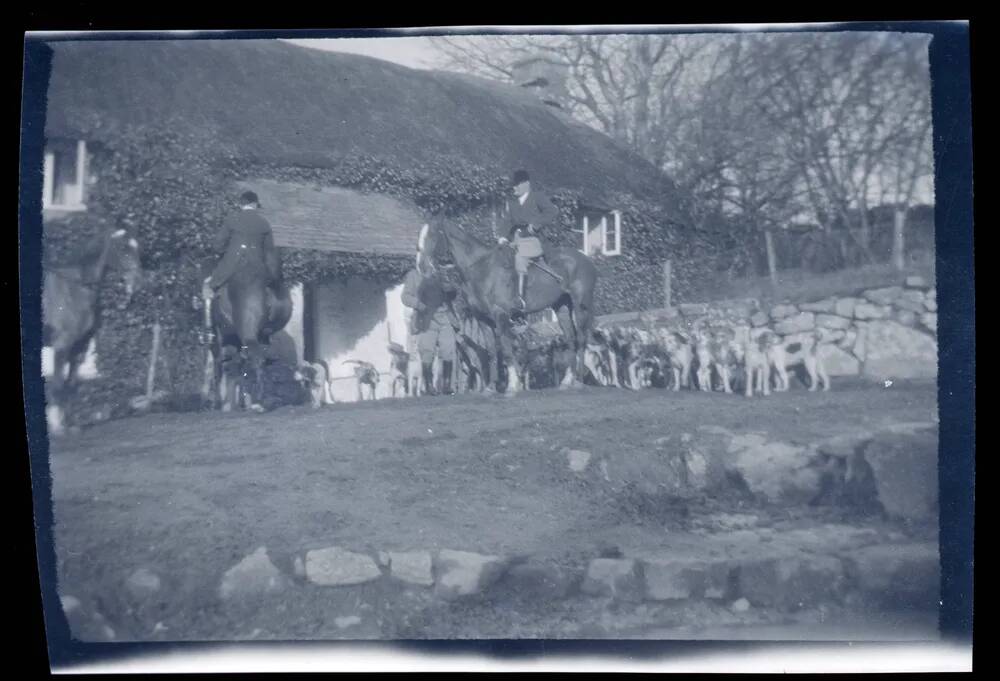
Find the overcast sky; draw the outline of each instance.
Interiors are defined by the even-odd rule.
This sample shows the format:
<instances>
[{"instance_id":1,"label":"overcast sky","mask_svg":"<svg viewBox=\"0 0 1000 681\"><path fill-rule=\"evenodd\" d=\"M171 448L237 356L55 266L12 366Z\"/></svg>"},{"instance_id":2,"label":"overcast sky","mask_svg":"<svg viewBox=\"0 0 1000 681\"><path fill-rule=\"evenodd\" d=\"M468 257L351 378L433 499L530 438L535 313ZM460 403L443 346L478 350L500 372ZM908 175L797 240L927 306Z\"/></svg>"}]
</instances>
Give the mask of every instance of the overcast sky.
<instances>
[{"instance_id":1,"label":"overcast sky","mask_svg":"<svg viewBox=\"0 0 1000 681\"><path fill-rule=\"evenodd\" d=\"M434 68L434 62L438 55L429 38L425 37L386 37L384 38L348 38L326 39L292 39L288 42L308 47L332 51L346 52L374 57L419 69Z\"/></svg>"}]
</instances>

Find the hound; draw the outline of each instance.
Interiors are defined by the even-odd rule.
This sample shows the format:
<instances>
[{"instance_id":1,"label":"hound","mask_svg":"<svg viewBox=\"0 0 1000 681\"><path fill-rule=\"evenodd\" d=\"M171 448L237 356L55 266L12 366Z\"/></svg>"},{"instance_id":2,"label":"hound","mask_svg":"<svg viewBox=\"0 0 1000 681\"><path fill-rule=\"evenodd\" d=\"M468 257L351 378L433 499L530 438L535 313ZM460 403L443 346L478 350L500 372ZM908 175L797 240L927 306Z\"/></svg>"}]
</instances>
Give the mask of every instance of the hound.
<instances>
[{"instance_id":1,"label":"hound","mask_svg":"<svg viewBox=\"0 0 1000 681\"><path fill-rule=\"evenodd\" d=\"M388 347L391 357L390 372L391 397L404 396L408 393L408 371L410 363L410 356L403 347L395 343L390 343Z\"/></svg>"},{"instance_id":2,"label":"hound","mask_svg":"<svg viewBox=\"0 0 1000 681\"><path fill-rule=\"evenodd\" d=\"M745 397L752 397L755 392L759 392L766 396L770 394L770 362L768 354L769 350L777 340L776 335L767 328L758 333L750 332L746 340L744 362L746 378Z\"/></svg>"},{"instance_id":3,"label":"hound","mask_svg":"<svg viewBox=\"0 0 1000 681\"><path fill-rule=\"evenodd\" d=\"M295 380L301 383L310 393L311 406L315 409L324 404L334 404L329 379L329 371L326 362L321 359L314 362L304 362L299 365L294 374Z\"/></svg>"},{"instance_id":4,"label":"hound","mask_svg":"<svg viewBox=\"0 0 1000 681\"><path fill-rule=\"evenodd\" d=\"M690 387L691 381L691 368L694 356L690 340L678 332L661 328L656 331L660 339L660 344L666 354L673 377L673 391L679 391L681 387Z\"/></svg>"},{"instance_id":5,"label":"hound","mask_svg":"<svg viewBox=\"0 0 1000 681\"><path fill-rule=\"evenodd\" d=\"M802 364L808 373L810 381L809 391L815 391L821 382L823 391L828 391L830 387L830 380L823 361L819 353L819 345L822 338L821 334L818 330L811 333L794 336L783 341L774 342L770 347L768 353L769 361L776 371L777 383L776 390L781 392L789 390L789 381L787 369L798 364Z\"/></svg>"},{"instance_id":6,"label":"hound","mask_svg":"<svg viewBox=\"0 0 1000 681\"><path fill-rule=\"evenodd\" d=\"M743 360L744 348L737 340L735 330L726 326L715 330L710 344L713 364L722 380L723 391L728 394L732 393L732 372L742 364Z\"/></svg>"},{"instance_id":7,"label":"hound","mask_svg":"<svg viewBox=\"0 0 1000 681\"><path fill-rule=\"evenodd\" d=\"M347 360L342 363L355 365L354 372L358 382L358 400L362 402L365 398L363 389L364 385L369 387L369 399L374 400L376 389L380 379L379 373L374 365L369 362L358 360Z\"/></svg>"},{"instance_id":8,"label":"hound","mask_svg":"<svg viewBox=\"0 0 1000 681\"><path fill-rule=\"evenodd\" d=\"M584 365L599 384L606 387L610 385L621 386L618 380L617 369L617 356L612 348L611 333L602 329L595 329L586 346L584 357Z\"/></svg>"},{"instance_id":9,"label":"hound","mask_svg":"<svg viewBox=\"0 0 1000 681\"><path fill-rule=\"evenodd\" d=\"M694 354L698 361L698 367L696 373L698 388L702 391L712 391L711 374L711 370L714 360L712 353L712 340L710 334L706 330L698 328L694 330L693 341L693 346Z\"/></svg>"}]
</instances>

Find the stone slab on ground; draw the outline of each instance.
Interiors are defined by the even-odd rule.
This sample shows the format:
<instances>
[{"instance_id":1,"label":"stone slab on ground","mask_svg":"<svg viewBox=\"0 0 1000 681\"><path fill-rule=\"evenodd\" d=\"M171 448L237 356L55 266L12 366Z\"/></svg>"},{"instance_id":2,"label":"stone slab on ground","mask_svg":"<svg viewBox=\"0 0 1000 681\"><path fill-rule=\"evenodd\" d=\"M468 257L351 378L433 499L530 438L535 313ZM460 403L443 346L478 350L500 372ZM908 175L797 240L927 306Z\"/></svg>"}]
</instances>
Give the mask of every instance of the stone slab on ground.
<instances>
[{"instance_id":1,"label":"stone slab on ground","mask_svg":"<svg viewBox=\"0 0 1000 681\"><path fill-rule=\"evenodd\" d=\"M422 586L430 586L434 584L433 569L433 560L429 551L413 551L411 552L388 552L387 557L391 576L401 581Z\"/></svg>"},{"instance_id":2,"label":"stone slab on ground","mask_svg":"<svg viewBox=\"0 0 1000 681\"><path fill-rule=\"evenodd\" d=\"M505 561L500 556L445 549L438 552L435 562L435 571L437 575L435 593L444 599L451 599L478 594L499 578L504 571Z\"/></svg>"},{"instance_id":3,"label":"stone slab on ground","mask_svg":"<svg viewBox=\"0 0 1000 681\"><path fill-rule=\"evenodd\" d=\"M274 592L282 589L285 585L285 578L269 558L266 547L260 547L231 568L224 574L219 587L219 596L224 599Z\"/></svg>"},{"instance_id":4,"label":"stone slab on ground","mask_svg":"<svg viewBox=\"0 0 1000 681\"><path fill-rule=\"evenodd\" d=\"M344 586L365 583L379 578L383 574L372 558L366 554L356 553L340 547L331 547L309 551L306 555L305 570L307 578L315 584L326 586Z\"/></svg>"}]
</instances>

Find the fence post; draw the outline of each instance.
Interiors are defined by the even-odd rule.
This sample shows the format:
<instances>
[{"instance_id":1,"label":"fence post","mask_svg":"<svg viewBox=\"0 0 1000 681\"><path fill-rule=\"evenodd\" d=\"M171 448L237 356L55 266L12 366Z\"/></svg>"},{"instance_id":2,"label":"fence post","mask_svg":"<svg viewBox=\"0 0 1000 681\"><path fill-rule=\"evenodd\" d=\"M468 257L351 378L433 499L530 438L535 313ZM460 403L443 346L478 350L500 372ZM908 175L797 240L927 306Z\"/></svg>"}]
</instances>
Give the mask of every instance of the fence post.
<instances>
[{"instance_id":1,"label":"fence post","mask_svg":"<svg viewBox=\"0 0 1000 681\"><path fill-rule=\"evenodd\" d=\"M773 239L773 235L770 229L765 229L764 234L768 267L770 280L772 284L776 289L778 285L777 276L777 267L776 256Z\"/></svg>"},{"instance_id":2,"label":"fence post","mask_svg":"<svg viewBox=\"0 0 1000 681\"><path fill-rule=\"evenodd\" d=\"M902 271L905 267L905 248L904 244L906 213L898 205L894 212L892 254L892 259L894 267L898 270Z\"/></svg>"},{"instance_id":3,"label":"fence post","mask_svg":"<svg viewBox=\"0 0 1000 681\"><path fill-rule=\"evenodd\" d=\"M672 268L672 264L670 260L666 260L663 264L663 275L664 297L664 307L669 309L672 305L671 288Z\"/></svg>"},{"instance_id":4,"label":"fence post","mask_svg":"<svg viewBox=\"0 0 1000 681\"><path fill-rule=\"evenodd\" d=\"M158 359L160 343L160 334L161 328L158 320L152 327L153 334L151 354L148 368L146 384L146 397L151 400L152 399L155 380L156 367Z\"/></svg>"}]
</instances>

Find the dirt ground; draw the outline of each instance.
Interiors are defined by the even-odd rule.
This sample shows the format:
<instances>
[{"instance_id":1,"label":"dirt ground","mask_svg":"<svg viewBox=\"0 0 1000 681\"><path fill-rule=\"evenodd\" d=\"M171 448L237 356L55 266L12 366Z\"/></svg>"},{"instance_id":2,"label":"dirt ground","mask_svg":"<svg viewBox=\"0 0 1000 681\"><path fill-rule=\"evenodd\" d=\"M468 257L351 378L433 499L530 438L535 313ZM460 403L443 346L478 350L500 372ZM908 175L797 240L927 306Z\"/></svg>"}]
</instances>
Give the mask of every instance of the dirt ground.
<instances>
[{"instance_id":1,"label":"dirt ground","mask_svg":"<svg viewBox=\"0 0 1000 681\"><path fill-rule=\"evenodd\" d=\"M895 383L891 387L844 380L826 394L797 390L764 398L656 390L640 392L593 388L571 391L540 391L511 398L471 395L345 404L320 409L285 408L264 414L154 414L102 424L55 442L51 454L56 544L60 590L101 611L122 638L159 640L474 637L670 637L674 635L745 638L751 624L758 630L839 621L833 611L789 617L767 612L733 613L707 605L643 606L637 611L615 613L616 606L577 599L543 609L513 599L447 604L379 582L350 589L321 588L302 581L281 594L245 603L220 603L216 594L221 574L262 545L282 572L292 574L292 558L309 549L336 545L358 551L457 549L485 553L551 556L595 555L601 547L615 546L626 552L666 550L696 543L714 530L703 521L719 513L752 513L779 533L845 521L830 510L747 507L745 500L695 502L676 519L647 518L587 489L566 466L565 446L599 452L648 448L656 438L710 424L736 431L763 431L776 440L803 444L852 431L905 421L927 421L936 417L936 386L928 383ZM154 571L163 581L156 597L139 602L122 585L137 567ZM933 619L924 618L905 631L933 631ZM344 631L335 618L355 614L360 622ZM872 618L864 627L902 632L893 619L883 628ZM908 532L907 528L878 526L879 533Z\"/></svg>"}]
</instances>

